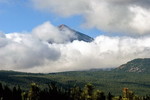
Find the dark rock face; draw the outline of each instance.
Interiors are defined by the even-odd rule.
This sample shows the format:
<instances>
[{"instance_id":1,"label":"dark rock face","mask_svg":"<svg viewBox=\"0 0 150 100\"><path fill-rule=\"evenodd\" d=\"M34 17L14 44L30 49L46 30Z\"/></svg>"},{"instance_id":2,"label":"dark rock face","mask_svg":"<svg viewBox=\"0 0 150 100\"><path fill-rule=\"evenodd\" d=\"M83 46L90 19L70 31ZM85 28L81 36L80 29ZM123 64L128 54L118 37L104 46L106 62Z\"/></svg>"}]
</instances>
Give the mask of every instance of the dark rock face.
<instances>
[{"instance_id":1,"label":"dark rock face","mask_svg":"<svg viewBox=\"0 0 150 100\"><path fill-rule=\"evenodd\" d=\"M57 27L59 28L59 29L62 33L68 31L66 32L70 32L74 33L75 36L70 38L70 40L71 42L75 40L77 40L87 42L92 42L94 39L93 38L89 36L84 34L72 29L69 27L63 24Z\"/></svg>"}]
</instances>

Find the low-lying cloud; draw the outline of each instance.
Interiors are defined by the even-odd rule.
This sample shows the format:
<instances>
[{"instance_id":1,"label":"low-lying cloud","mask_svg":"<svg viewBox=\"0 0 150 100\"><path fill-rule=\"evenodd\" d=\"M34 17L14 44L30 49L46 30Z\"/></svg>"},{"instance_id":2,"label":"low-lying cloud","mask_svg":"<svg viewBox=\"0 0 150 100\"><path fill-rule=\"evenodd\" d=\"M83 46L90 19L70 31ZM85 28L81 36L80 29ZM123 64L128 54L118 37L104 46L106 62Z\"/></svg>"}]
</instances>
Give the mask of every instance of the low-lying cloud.
<instances>
[{"instance_id":1,"label":"low-lying cloud","mask_svg":"<svg viewBox=\"0 0 150 100\"><path fill-rule=\"evenodd\" d=\"M131 34L129 33L136 34L149 34L150 32L150 27L149 29L150 23L150 1L148 0L31 0L33 5L35 8L43 11L47 11L53 13L55 13L62 17L68 17L76 15L80 15L83 16L84 20L85 20L83 24L85 27L92 28L97 28L97 29L109 32L113 32L126 33Z\"/></svg>"},{"instance_id":2,"label":"low-lying cloud","mask_svg":"<svg viewBox=\"0 0 150 100\"><path fill-rule=\"evenodd\" d=\"M53 26L50 22L45 22L44 24L40 25L34 29L33 30L32 32L33 36L34 36L42 41L47 41L51 43L51 42L54 43L52 42L57 43L64 43L70 40L70 38L72 38L76 37L74 33L66 29L65 29L61 31L60 31L58 27Z\"/></svg>"},{"instance_id":3,"label":"low-lying cloud","mask_svg":"<svg viewBox=\"0 0 150 100\"><path fill-rule=\"evenodd\" d=\"M55 72L75 70L81 70L95 68L108 68L117 67L122 64L126 62L135 58L145 58L150 57L150 36L144 37L138 37L134 38L128 37L121 37L113 36L115 37L106 36L102 35L95 38L94 41L90 43L76 40L72 42L66 41L67 36L70 37L66 34L66 38L63 38L64 31L63 33L57 30L57 27L53 26L50 22L46 22L41 25L33 29L33 31L28 33L13 33L5 34L1 33L0 36L0 59L1 57L0 64L0 69L3 70L12 70L32 72ZM48 43L48 41L53 41L53 43ZM61 40L62 41L57 41L57 40Z\"/></svg>"}]
</instances>

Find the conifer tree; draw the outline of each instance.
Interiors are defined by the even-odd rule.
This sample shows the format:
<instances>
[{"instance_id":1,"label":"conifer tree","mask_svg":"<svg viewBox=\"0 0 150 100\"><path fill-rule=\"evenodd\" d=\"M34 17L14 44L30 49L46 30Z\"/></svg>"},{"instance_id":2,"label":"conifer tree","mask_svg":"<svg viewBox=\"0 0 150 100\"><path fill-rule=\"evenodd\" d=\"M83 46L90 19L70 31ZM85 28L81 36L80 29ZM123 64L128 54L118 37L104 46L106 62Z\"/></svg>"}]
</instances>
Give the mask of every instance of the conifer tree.
<instances>
[{"instance_id":1,"label":"conifer tree","mask_svg":"<svg viewBox=\"0 0 150 100\"><path fill-rule=\"evenodd\" d=\"M82 91L81 96L81 100L92 100L92 95L94 90L94 86L92 84L88 83L87 86L86 84Z\"/></svg>"},{"instance_id":2,"label":"conifer tree","mask_svg":"<svg viewBox=\"0 0 150 100\"><path fill-rule=\"evenodd\" d=\"M0 84L0 100L3 98L3 87L1 83Z\"/></svg>"},{"instance_id":3,"label":"conifer tree","mask_svg":"<svg viewBox=\"0 0 150 100\"><path fill-rule=\"evenodd\" d=\"M109 92L107 98L108 100L112 100L113 95Z\"/></svg>"},{"instance_id":4,"label":"conifer tree","mask_svg":"<svg viewBox=\"0 0 150 100\"><path fill-rule=\"evenodd\" d=\"M40 90L37 84L36 83L32 83L31 86L28 96L29 98L29 100L39 100L40 99L39 94Z\"/></svg>"},{"instance_id":5,"label":"conifer tree","mask_svg":"<svg viewBox=\"0 0 150 100\"><path fill-rule=\"evenodd\" d=\"M4 86L3 99L4 100L12 100L12 92L10 88L6 85Z\"/></svg>"},{"instance_id":6,"label":"conifer tree","mask_svg":"<svg viewBox=\"0 0 150 100\"><path fill-rule=\"evenodd\" d=\"M70 93L72 99L75 100L80 100L81 98L81 92L82 92L80 87L75 86L74 88L71 88Z\"/></svg>"}]
</instances>

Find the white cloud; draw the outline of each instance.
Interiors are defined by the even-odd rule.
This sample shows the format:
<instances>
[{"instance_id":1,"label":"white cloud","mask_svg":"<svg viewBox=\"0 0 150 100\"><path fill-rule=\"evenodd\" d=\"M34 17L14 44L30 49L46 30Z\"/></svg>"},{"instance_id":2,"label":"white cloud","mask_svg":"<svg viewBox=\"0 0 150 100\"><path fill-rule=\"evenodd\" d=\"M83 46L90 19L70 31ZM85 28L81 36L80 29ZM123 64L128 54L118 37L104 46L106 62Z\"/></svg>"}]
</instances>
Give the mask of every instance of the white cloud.
<instances>
[{"instance_id":1,"label":"white cloud","mask_svg":"<svg viewBox=\"0 0 150 100\"><path fill-rule=\"evenodd\" d=\"M58 71L75 70L87 69L94 68L103 68L116 67L124 63L135 58L150 57L149 55L150 51L149 52L150 48L149 41L150 43L150 37L146 38L139 38L121 37L112 37L104 36L100 36L96 38L94 42L90 43L83 42L79 41L74 41L73 43L65 44L55 44L56 49L60 49L62 55L61 56L57 63L53 64L58 67L57 68Z\"/></svg>"},{"instance_id":2,"label":"white cloud","mask_svg":"<svg viewBox=\"0 0 150 100\"><path fill-rule=\"evenodd\" d=\"M32 34L37 38L38 38L43 41L53 42L57 43L61 43L68 42L70 38L76 37L75 36L75 34L68 30L63 30L61 33L58 28L59 27L54 27L50 22L46 22L44 23L41 25L40 25L34 29L33 28Z\"/></svg>"},{"instance_id":3,"label":"white cloud","mask_svg":"<svg viewBox=\"0 0 150 100\"><path fill-rule=\"evenodd\" d=\"M0 58L1 56L0 65L1 65L0 69L33 72L58 72L60 71L79 70L95 68L104 68L117 67L122 64L126 62L135 58L146 58L150 57L150 36L144 37L130 38L132 37L118 37L100 36L96 37L94 41L90 43L85 42L76 40L72 42L65 42L59 43L54 41L52 44L49 44L46 37L52 37L57 39L58 37L54 35L54 34L58 35L57 30L55 34L56 27L52 25L48 22L45 23L33 29L34 30L30 33L21 34L19 33L1 34L0 37ZM35 33L39 31L34 31L39 29L40 33ZM54 33L50 33L52 34L46 33L49 31ZM36 37L35 34L39 34ZM46 30L46 32L44 31L42 30Z\"/></svg>"},{"instance_id":4,"label":"white cloud","mask_svg":"<svg viewBox=\"0 0 150 100\"><path fill-rule=\"evenodd\" d=\"M110 32L132 33L141 34L146 34L150 33L150 30L148 29L149 23L150 17L149 11L150 7L150 1L148 0L32 0L32 4L33 4L35 8L46 11L52 12L64 17L67 17L75 15L81 15L84 17L85 21L85 23L82 23L87 27L91 28L95 27L98 29Z\"/></svg>"},{"instance_id":5,"label":"white cloud","mask_svg":"<svg viewBox=\"0 0 150 100\"><path fill-rule=\"evenodd\" d=\"M150 9L146 10L148 9L144 9L140 7L134 6L135 7L130 7L131 13L132 11L135 15L134 19L130 22L130 26L134 29L136 30L134 31L137 31L142 34L144 34L146 32L150 32L150 27L149 29L150 23Z\"/></svg>"},{"instance_id":6,"label":"white cloud","mask_svg":"<svg viewBox=\"0 0 150 100\"><path fill-rule=\"evenodd\" d=\"M6 34L6 38L3 38L3 44L4 45L0 46L0 55L1 59L0 63L1 67L0 69L14 70L18 70L25 71L28 69L32 69L34 67L43 66L47 60L52 61L53 61L59 58L60 54L59 50L55 50L54 48L51 48L46 44L40 41L32 36L28 34L21 34L13 33L11 34Z\"/></svg>"},{"instance_id":7,"label":"white cloud","mask_svg":"<svg viewBox=\"0 0 150 100\"><path fill-rule=\"evenodd\" d=\"M56 1L52 0L32 0L32 2L34 6L35 7L40 10L48 11L49 12L53 12L58 14L62 16L70 16L76 14L80 14L89 9L88 6L89 8L89 3L85 0L54 0Z\"/></svg>"}]
</instances>

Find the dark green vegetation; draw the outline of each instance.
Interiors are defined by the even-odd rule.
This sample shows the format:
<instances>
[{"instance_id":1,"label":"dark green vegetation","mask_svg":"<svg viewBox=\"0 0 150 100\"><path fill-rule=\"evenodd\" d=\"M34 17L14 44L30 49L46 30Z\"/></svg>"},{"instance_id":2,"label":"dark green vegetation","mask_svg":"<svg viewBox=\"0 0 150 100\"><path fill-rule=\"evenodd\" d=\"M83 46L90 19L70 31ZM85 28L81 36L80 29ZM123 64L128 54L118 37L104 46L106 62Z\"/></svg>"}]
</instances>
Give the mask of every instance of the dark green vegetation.
<instances>
[{"instance_id":1,"label":"dark green vegetation","mask_svg":"<svg viewBox=\"0 0 150 100\"><path fill-rule=\"evenodd\" d=\"M122 92L122 95L118 96L115 96L113 95L109 92L107 95L103 92L97 89L91 84L89 83L87 84L82 88L78 86L71 87L67 88L60 87L57 83L51 82L53 83L49 83L47 88L41 89L36 83L32 83L30 89L25 91L20 88L19 86L17 87L13 87L13 89L12 89L6 85L3 86L0 82L0 100L150 100L150 95L143 96L139 96L135 95L133 91L131 91L127 88L124 88Z\"/></svg>"},{"instance_id":2,"label":"dark green vegetation","mask_svg":"<svg viewBox=\"0 0 150 100\"><path fill-rule=\"evenodd\" d=\"M0 82L4 84L9 84L7 85L11 87L15 86L20 85L21 88L25 89L29 89L30 86L27 84L31 84L33 82L37 83L41 88L45 88L49 82L56 82L60 85L58 86L67 87L71 87L75 85L83 87L84 85L88 83L92 83L95 87L96 88L105 92L106 93L110 92L114 94L115 95L121 95L122 88L128 88L132 90L138 95L145 95L150 93L150 74L146 73L136 73L109 71L87 71L69 72L56 73L46 74L38 74L24 73L9 71L0 71Z\"/></svg>"},{"instance_id":3,"label":"dark green vegetation","mask_svg":"<svg viewBox=\"0 0 150 100\"><path fill-rule=\"evenodd\" d=\"M63 72L59 73L41 74L26 73L10 71L0 71L0 81L2 84L6 84L11 87L19 85L22 89L27 90L28 90L30 86L27 84L30 84L34 82L38 84L41 88L45 88L47 85L48 84L52 82L57 82L58 85L64 88L67 87L71 87L76 85L81 87L85 87L83 86L88 83L92 83L95 87L96 88L105 92L106 93L110 92L114 94L115 95L120 95L123 93L119 92L123 89L121 88L128 88L132 90L138 95L145 95L150 93L150 66L149 68L150 62L150 58L147 58L143 59L136 59L131 61L126 64L122 65L119 67L113 70L109 71L97 70L81 71Z\"/></svg>"},{"instance_id":4,"label":"dark green vegetation","mask_svg":"<svg viewBox=\"0 0 150 100\"><path fill-rule=\"evenodd\" d=\"M150 73L150 58L145 58L143 59L135 59L126 63L127 64L124 64L117 68L118 71L129 72L145 73Z\"/></svg>"}]
</instances>

